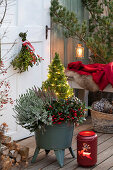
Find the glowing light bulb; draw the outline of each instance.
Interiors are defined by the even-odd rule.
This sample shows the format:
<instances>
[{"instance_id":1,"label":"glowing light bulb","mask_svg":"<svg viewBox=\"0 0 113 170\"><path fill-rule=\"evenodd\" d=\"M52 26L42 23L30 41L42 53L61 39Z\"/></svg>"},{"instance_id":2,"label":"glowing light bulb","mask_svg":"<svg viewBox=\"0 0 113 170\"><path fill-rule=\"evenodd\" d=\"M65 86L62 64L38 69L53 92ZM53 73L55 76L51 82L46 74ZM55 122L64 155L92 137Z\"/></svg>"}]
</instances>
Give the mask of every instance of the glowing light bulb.
<instances>
[{"instance_id":1,"label":"glowing light bulb","mask_svg":"<svg viewBox=\"0 0 113 170\"><path fill-rule=\"evenodd\" d=\"M83 49L82 44L78 44L76 50L76 57L80 57L80 58L84 57L84 47Z\"/></svg>"},{"instance_id":2,"label":"glowing light bulb","mask_svg":"<svg viewBox=\"0 0 113 170\"><path fill-rule=\"evenodd\" d=\"M49 73L48 76L49 79L51 77Z\"/></svg>"}]
</instances>

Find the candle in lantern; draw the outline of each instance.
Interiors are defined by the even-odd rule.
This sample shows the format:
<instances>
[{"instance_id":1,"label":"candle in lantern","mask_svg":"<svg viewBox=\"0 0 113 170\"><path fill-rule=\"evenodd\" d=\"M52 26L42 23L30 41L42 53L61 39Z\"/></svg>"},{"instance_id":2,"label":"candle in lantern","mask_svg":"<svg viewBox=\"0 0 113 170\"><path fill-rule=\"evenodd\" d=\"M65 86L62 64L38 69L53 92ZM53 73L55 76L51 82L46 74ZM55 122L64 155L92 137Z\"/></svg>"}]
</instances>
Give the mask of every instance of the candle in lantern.
<instances>
[{"instance_id":1,"label":"candle in lantern","mask_svg":"<svg viewBox=\"0 0 113 170\"><path fill-rule=\"evenodd\" d=\"M82 47L82 44L78 44L76 48L76 57L79 58L83 58L84 56L84 47Z\"/></svg>"}]
</instances>

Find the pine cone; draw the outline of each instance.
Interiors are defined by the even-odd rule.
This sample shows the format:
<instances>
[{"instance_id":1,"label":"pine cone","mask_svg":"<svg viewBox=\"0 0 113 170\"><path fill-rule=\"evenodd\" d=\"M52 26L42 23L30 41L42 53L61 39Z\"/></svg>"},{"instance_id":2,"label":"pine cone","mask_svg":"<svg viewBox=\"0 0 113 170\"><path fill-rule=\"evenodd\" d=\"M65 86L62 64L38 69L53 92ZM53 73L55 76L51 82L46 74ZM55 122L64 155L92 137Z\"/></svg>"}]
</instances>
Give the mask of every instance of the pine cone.
<instances>
[{"instance_id":1,"label":"pine cone","mask_svg":"<svg viewBox=\"0 0 113 170\"><path fill-rule=\"evenodd\" d=\"M105 101L104 106L104 112L106 113L113 114L113 108L112 104L108 101Z\"/></svg>"},{"instance_id":2,"label":"pine cone","mask_svg":"<svg viewBox=\"0 0 113 170\"><path fill-rule=\"evenodd\" d=\"M104 103L99 101L97 101L92 104L92 109L96 111L103 112L104 112Z\"/></svg>"},{"instance_id":3,"label":"pine cone","mask_svg":"<svg viewBox=\"0 0 113 170\"><path fill-rule=\"evenodd\" d=\"M113 106L107 99L103 98L99 101L97 101L92 104L92 109L96 111L102 112L110 114L113 114Z\"/></svg>"}]
</instances>

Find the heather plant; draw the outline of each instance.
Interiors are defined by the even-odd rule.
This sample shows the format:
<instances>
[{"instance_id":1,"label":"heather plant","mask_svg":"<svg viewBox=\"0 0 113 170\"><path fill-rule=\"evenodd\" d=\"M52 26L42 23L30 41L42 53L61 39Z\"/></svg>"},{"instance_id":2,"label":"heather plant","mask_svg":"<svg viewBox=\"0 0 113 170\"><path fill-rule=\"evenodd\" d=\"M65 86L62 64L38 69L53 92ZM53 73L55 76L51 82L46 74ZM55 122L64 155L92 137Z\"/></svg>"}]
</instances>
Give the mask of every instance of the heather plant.
<instances>
[{"instance_id":1,"label":"heather plant","mask_svg":"<svg viewBox=\"0 0 113 170\"><path fill-rule=\"evenodd\" d=\"M31 131L32 132L36 130L44 130L45 125L52 125L52 117L49 113L45 108L45 103L50 102L52 101L50 100L49 102L48 97L42 90L41 92L40 88L38 92L37 88L33 88L35 89L28 89L26 93L19 96L19 99L16 100L16 105L14 106L14 110L16 114L16 120L18 124L27 129ZM46 101L45 99L46 97Z\"/></svg>"}]
</instances>

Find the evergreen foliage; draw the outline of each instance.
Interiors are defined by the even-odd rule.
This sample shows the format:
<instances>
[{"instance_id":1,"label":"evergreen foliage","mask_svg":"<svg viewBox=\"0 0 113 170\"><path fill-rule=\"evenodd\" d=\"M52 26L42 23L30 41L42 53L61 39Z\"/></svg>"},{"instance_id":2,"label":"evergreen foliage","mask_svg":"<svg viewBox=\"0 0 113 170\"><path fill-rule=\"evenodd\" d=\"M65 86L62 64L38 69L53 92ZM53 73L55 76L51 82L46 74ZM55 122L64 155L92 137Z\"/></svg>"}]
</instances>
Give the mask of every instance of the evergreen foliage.
<instances>
[{"instance_id":1,"label":"evergreen foliage","mask_svg":"<svg viewBox=\"0 0 113 170\"><path fill-rule=\"evenodd\" d=\"M70 87L67 81L67 79L64 72L64 67L61 63L59 56L59 54L55 53L55 56L52 62L49 67L48 79L44 82L43 83L43 88L47 91L49 89L53 91L54 91L54 92L59 99L65 99L69 97L73 96L73 91Z\"/></svg>"},{"instance_id":2,"label":"evergreen foliage","mask_svg":"<svg viewBox=\"0 0 113 170\"><path fill-rule=\"evenodd\" d=\"M59 54L55 53L55 57L49 67L49 71L48 78L43 84L41 89L35 87L31 89L28 89L26 93L21 95L20 95L18 100L16 100L16 105L14 106L14 110L16 114L15 118L16 118L18 124L32 132L39 130L43 131L45 130L47 125L60 124L66 122L71 122L76 124L81 123L85 120L85 113L86 109L85 104L80 101L79 99L74 97L73 92L68 83L64 72L64 68L60 61Z\"/></svg>"},{"instance_id":3,"label":"evergreen foliage","mask_svg":"<svg viewBox=\"0 0 113 170\"><path fill-rule=\"evenodd\" d=\"M38 129L44 130L45 125L52 125L52 118L46 110L44 106L49 102L50 97L46 94L40 90L39 91L35 88L36 89L28 89L26 93L19 96L19 99L16 100L16 105L14 106L14 110L16 114L16 119L18 124L27 129L33 132Z\"/></svg>"},{"instance_id":4,"label":"evergreen foliage","mask_svg":"<svg viewBox=\"0 0 113 170\"><path fill-rule=\"evenodd\" d=\"M57 99L56 95L51 90L47 90L46 92L41 89L35 87L35 88L27 90L28 91L24 94L22 96L21 94L18 100L16 100L16 105L14 106L14 110L16 114L15 118L16 118L17 123L23 127L31 131L32 132L39 130L43 132L45 129L46 131L46 126L51 125L64 123L71 122L77 124L82 123L85 118L86 107L84 103L83 103L77 98L73 96L66 99Z\"/></svg>"},{"instance_id":5,"label":"evergreen foliage","mask_svg":"<svg viewBox=\"0 0 113 170\"><path fill-rule=\"evenodd\" d=\"M26 43L23 43L22 42L22 47L19 53L14 59L11 63L13 67L15 70L19 70L20 74L22 72L28 71L28 68L29 66L32 67L36 64L38 65L43 59L34 53L33 49L32 49L29 47L28 47L27 43L26 38L27 34L25 33L20 33L19 35L22 39L23 42L25 42L26 40Z\"/></svg>"},{"instance_id":6,"label":"evergreen foliage","mask_svg":"<svg viewBox=\"0 0 113 170\"><path fill-rule=\"evenodd\" d=\"M91 56L94 62L103 63L107 63L113 61L112 56L113 58L113 1L109 0L92 0L94 1L88 0L82 0L83 3L89 12L90 16L89 22L89 26L85 20L81 25L80 25L76 15L74 12L69 12L66 8L59 4L58 0L52 0L51 3L50 14L52 18L53 22L54 22L61 25L64 29L64 35L67 37L77 38L85 44L90 50L92 54Z\"/></svg>"},{"instance_id":7,"label":"evergreen foliage","mask_svg":"<svg viewBox=\"0 0 113 170\"><path fill-rule=\"evenodd\" d=\"M79 98L72 96L74 97L70 97L65 100L66 99L53 100L53 101L50 106L47 103L46 107L46 111L47 109L48 111L52 116L53 125L54 124L60 124L66 122L66 123L71 122L76 124L83 123L83 120L85 120L85 116L86 108L85 104L81 102L82 101L78 99Z\"/></svg>"}]
</instances>

